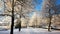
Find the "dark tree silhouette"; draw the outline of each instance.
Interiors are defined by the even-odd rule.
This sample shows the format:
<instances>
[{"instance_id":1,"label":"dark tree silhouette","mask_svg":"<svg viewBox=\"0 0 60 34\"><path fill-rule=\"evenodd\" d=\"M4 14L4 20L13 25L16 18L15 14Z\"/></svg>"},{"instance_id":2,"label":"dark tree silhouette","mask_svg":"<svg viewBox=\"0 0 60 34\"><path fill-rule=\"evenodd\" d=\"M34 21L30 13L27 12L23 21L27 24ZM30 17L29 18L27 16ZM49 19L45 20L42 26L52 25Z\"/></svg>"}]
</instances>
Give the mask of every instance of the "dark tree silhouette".
<instances>
[{"instance_id":1,"label":"dark tree silhouette","mask_svg":"<svg viewBox=\"0 0 60 34\"><path fill-rule=\"evenodd\" d=\"M10 34L13 34L13 30L14 22L14 0L12 0L12 21L11 26L11 30Z\"/></svg>"}]
</instances>

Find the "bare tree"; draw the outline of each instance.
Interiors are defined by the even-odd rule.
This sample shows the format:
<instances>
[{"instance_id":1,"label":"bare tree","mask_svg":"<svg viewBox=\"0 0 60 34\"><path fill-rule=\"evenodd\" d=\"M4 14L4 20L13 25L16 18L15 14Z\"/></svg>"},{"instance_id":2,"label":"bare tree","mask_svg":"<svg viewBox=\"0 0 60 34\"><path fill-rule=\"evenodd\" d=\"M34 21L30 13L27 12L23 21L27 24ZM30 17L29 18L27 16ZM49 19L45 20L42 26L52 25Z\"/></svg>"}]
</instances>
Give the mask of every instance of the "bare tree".
<instances>
[{"instance_id":1,"label":"bare tree","mask_svg":"<svg viewBox=\"0 0 60 34\"><path fill-rule=\"evenodd\" d=\"M51 27L51 23L52 17L54 13L52 13L50 12L54 10L55 11L56 11L55 8L56 10L55 5L56 0L51 0L53 1L49 0L47 0L43 2L43 9L42 7L43 14L46 14L43 16L49 17L50 21L49 20L48 31L50 31Z\"/></svg>"},{"instance_id":2,"label":"bare tree","mask_svg":"<svg viewBox=\"0 0 60 34\"><path fill-rule=\"evenodd\" d=\"M5 6L6 8L5 8L6 10L5 10L5 14L9 14L9 15L12 15L12 11L14 11L14 15L13 16L19 15L19 18L20 20L19 21L20 21L20 27L19 27L19 32L21 27L21 17L27 18L28 16L27 14L31 13L32 12L34 11L34 6L33 7L32 0L14 0L14 4L11 3L13 0L8 0L7 1L5 0ZM14 9L12 10L12 5ZM14 6L13 5L14 5ZM17 17L18 18L18 17Z\"/></svg>"}]
</instances>

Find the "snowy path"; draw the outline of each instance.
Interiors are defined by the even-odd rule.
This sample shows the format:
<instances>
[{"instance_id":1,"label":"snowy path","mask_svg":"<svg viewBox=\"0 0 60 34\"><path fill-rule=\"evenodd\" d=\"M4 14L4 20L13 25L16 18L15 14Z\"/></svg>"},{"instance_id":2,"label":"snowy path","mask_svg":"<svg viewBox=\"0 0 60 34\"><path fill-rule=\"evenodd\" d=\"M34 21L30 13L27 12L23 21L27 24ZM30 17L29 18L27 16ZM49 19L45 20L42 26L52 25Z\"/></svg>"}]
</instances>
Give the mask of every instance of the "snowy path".
<instances>
[{"instance_id":1,"label":"snowy path","mask_svg":"<svg viewBox=\"0 0 60 34\"><path fill-rule=\"evenodd\" d=\"M14 34L60 34L60 31L56 31L48 32L47 29L36 28L32 29L34 28L29 28L25 29L27 28L22 28L20 32L19 33L18 29L14 29ZM6 31L0 31L0 34L9 34L10 32L10 30Z\"/></svg>"}]
</instances>

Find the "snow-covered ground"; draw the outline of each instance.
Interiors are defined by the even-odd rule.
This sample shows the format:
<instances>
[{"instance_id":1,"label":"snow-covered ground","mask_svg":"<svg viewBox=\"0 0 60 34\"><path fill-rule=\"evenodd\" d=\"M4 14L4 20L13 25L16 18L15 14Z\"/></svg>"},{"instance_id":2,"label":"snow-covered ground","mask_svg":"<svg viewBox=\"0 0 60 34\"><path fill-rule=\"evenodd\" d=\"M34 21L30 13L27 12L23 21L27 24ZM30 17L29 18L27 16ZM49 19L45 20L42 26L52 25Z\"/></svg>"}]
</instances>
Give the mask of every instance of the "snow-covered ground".
<instances>
[{"instance_id":1,"label":"snow-covered ground","mask_svg":"<svg viewBox=\"0 0 60 34\"><path fill-rule=\"evenodd\" d=\"M53 30L52 32L48 32L47 29L37 28L22 28L20 32L19 33L18 29L14 29L14 34L60 34L60 31L55 31ZM0 34L10 34L10 30L5 30L7 31L0 31Z\"/></svg>"}]
</instances>

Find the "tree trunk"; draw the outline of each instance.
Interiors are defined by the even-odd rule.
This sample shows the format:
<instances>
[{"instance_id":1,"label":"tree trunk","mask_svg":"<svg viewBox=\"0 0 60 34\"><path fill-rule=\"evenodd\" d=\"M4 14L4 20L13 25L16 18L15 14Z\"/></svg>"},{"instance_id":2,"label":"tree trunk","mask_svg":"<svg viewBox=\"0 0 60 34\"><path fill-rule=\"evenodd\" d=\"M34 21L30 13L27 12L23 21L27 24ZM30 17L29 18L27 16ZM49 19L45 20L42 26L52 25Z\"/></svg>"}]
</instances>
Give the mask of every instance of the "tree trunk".
<instances>
[{"instance_id":1,"label":"tree trunk","mask_svg":"<svg viewBox=\"0 0 60 34\"><path fill-rule=\"evenodd\" d=\"M51 28L51 21L52 15L51 17L50 8L49 10L49 15L50 21L48 27L48 31L52 31L50 30Z\"/></svg>"},{"instance_id":2,"label":"tree trunk","mask_svg":"<svg viewBox=\"0 0 60 34\"><path fill-rule=\"evenodd\" d=\"M19 31L21 31L21 26L20 24Z\"/></svg>"},{"instance_id":3,"label":"tree trunk","mask_svg":"<svg viewBox=\"0 0 60 34\"><path fill-rule=\"evenodd\" d=\"M51 17L50 20L48 27L48 31L51 31Z\"/></svg>"},{"instance_id":4,"label":"tree trunk","mask_svg":"<svg viewBox=\"0 0 60 34\"><path fill-rule=\"evenodd\" d=\"M21 22L22 10L22 4L21 7L20 18L19 29L20 32L21 30Z\"/></svg>"},{"instance_id":5,"label":"tree trunk","mask_svg":"<svg viewBox=\"0 0 60 34\"><path fill-rule=\"evenodd\" d=\"M11 26L11 30L10 34L13 34L13 30L14 22L14 0L12 0L12 21Z\"/></svg>"},{"instance_id":6,"label":"tree trunk","mask_svg":"<svg viewBox=\"0 0 60 34\"><path fill-rule=\"evenodd\" d=\"M21 20L20 18L19 27L19 31L21 31Z\"/></svg>"}]
</instances>

